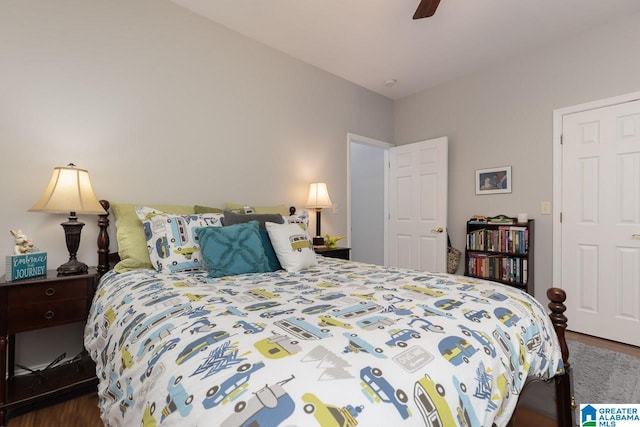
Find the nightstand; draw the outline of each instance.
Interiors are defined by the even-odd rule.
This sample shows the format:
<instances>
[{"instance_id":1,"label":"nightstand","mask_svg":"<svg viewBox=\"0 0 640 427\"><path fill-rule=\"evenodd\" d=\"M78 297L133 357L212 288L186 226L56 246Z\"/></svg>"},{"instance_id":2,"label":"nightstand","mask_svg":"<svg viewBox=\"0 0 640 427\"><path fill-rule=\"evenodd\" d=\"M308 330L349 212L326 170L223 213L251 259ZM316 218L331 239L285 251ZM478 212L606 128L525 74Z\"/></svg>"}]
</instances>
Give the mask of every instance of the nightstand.
<instances>
[{"instance_id":1,"label":"nightstand","mask_svg":"<svg viewBox=\"0 0 640 427\"><path fill-rule=\"evenodd\" d=\"M63 400L66 395L83 391L95 390L97 379L95 375L95 366L85 351L71 362L64 362L52 368L35 373L15 375L15 334L30 331L79 322L86 322L96 287L98 275L94 268L86 274L67 276L58 276L55 270L48 271L46 276L6 283L4 275L0 280L0 426L5 426L5 416L28 411L37 403Z\"/></svg>"},{"instance_id":2,"label":"nightstand","mask_svg":"<svg viewBox=\"0 0 640 427\"><path fill-rule=\"evenodd\" d=\"M329 248L325 246L315 246L314 251L318 254L322 255L326 257L337 258L346 260L350 260L350 248L339 247L333 248Z\"/></svg>"}]
</instances>

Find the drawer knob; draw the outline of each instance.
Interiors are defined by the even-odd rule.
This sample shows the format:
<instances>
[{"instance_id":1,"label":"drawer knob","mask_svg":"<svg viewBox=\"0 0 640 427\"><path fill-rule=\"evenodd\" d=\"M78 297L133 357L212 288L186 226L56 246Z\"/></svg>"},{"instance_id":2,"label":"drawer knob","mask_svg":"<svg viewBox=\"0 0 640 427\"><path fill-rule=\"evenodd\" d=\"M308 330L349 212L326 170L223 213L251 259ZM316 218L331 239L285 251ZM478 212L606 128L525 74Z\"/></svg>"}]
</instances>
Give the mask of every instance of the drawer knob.
<instances>
[{"instance_id":1,"label":"drawer knob","mask_svg":"<svg viewBox=\"0 0 640 427\"><path fill-rule=\"evenodd\" d=\"M53 311L49 310L44 315L45 319L50 320L54 318L55 314Z\"/></svg>"},{"instance_id":2,"label":"drawer knob","mask_svg":"<svg viewBox=\"0 0 640 427\"><path fill-rule=\"evenodd\" d=\"M45 291L45 295L48 296L53 296L56 292L57 291L53 288L47 288Z\"/></svg>"}]
</instances>

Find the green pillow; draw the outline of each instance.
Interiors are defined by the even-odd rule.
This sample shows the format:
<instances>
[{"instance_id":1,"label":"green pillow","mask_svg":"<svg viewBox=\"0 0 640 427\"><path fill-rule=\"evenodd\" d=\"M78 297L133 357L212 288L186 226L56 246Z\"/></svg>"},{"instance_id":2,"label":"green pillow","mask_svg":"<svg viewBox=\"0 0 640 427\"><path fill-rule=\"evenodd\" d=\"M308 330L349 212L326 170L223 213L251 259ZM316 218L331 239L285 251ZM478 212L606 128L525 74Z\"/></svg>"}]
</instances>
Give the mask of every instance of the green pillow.
<instances>
[{"instance_id":1,"label":"green pillow","mask_svg":"<svg viewBox=\"0 0 640 427\"><path fill-rule=\"evenodd\" d=\"M284 205L278 205L274 206L252 206L253 210L254 210L255 214L279 214L283 216L289 215L289 209Z\"/></svg>"},{"instance_id":2,"label":"green pillow","mask_svg":"<svg viewBox=\"0 0 640 427\"><path fill-rule=\"evenodd\" d=\"M263 248L259 233L258 221L254 221L246 223L222 227L198 227L194 229L200 243L201 255L208 272L208 277L219 277L250 273L261 273L270 271L268 261Z\"/></svg>"},{"instance_id":3,"label":"green pillow","mask_svg":"<svg viewBox=\"0 0 640 427\"><path fill-rule=\"evenodd\" d=\"M153 269L150 259L142 223L136 214L135 207L142 204L130 204L110 202L110 207L114 215L117 233L118 251L120 261L115 265L114 270L119 273L139 269ZM193 206L171 205L143 205L168 213L185 215L194 213Z\"/></svg>"},{"instance_id":4,"label":"green pillow","mask_svg":"<svg viewBox=\"0 0 640 427\"><path fill-rule=\"evenodd\" d=\"M199 205L195 205L194 208L194 214L213 213L223 213L223 209L205 206Z\"/></svg>"}]
</instances>

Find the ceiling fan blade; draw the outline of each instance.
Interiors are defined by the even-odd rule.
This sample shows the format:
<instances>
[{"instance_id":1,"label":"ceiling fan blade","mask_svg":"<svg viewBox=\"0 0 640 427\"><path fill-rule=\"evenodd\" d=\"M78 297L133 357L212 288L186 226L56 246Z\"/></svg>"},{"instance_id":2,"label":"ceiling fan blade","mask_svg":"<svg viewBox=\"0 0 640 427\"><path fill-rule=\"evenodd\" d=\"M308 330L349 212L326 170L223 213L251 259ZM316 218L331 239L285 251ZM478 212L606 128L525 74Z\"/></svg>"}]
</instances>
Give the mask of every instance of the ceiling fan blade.
<instances>
[{"instance_id":1,"label":"ceiling fan blade","mask_svg":"<svg viewBox=\"0 0 640 427\"><path fill-rule=\"evenodd\" d=\"M414 20L433 16L434 15L439 4L441 0L421 0L420 4L419 4L413 17Z\"/></svg>"}]
</instances>

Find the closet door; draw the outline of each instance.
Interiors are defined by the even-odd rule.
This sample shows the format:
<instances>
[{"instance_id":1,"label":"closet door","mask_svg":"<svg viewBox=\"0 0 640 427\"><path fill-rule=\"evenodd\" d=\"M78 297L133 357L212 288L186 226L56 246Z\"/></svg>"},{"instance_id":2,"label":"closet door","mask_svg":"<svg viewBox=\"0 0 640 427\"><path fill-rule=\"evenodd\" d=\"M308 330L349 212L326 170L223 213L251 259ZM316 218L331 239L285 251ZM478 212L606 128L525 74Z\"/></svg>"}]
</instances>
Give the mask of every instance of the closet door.
<instances>
[{"instance_id":1,"label":"closet door","mask_svg":"<svg viewBox=\"0 0 640 427\"><path fill-rule=\"evenodd\" d=\"M562 121L562 235L561 264L562 286L567 292L567 316L571 330L639 346L640 336L637 332L640 325L640 100L564 115Z\"/></svg>"}]
</instances>

